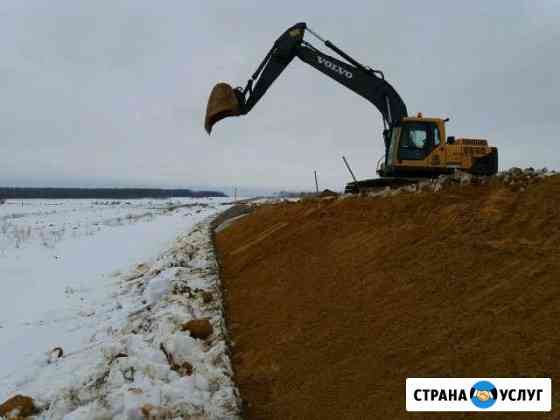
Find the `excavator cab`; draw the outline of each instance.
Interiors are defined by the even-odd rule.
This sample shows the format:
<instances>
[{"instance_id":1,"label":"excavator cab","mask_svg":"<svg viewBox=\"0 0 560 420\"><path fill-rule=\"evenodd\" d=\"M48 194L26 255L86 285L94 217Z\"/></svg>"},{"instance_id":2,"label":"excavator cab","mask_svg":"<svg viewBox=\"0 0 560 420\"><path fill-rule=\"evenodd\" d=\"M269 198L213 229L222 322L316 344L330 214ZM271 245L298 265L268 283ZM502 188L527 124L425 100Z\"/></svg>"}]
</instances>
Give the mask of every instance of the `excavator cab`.
<instances>
[{"instance_id":1,"label":"excavator cab","mask_svg":"<svg viewBox=\"0 0 560 420\"><path fill-rule=\"evenodd\" d=\"M446 142L445 120L438 118L424 118L421 113L414 117L405 117L400 122L384 133L386 148L384 163L376 170L380 176L399 177L427 177L450 173L457 169L480 175L494 175L497 171L497 148L489 147L487 141L483 139L458 139L452 142Z\"/></svg>"},{"instance_id":2,"label":"excavator cab","mask_svg":"<svg viewBox=\"0 0 560 420\"><path fill-rule=\"evenodd\" d=\"M431 155L442 143L442 130L439 125L439 121L433 119L413 118L404 118L399 124L391 128L388 134L389 146L386 152L386 157L385 170L388 176L391 171L394 177L404 172L408 172L408 176L412 176L411 172L415 172L418 170L423 170L424 174L428 169L424 163L427 157ZM437 159L431 159L432 163L437 163Z\"/></svg>"}]
</instances>

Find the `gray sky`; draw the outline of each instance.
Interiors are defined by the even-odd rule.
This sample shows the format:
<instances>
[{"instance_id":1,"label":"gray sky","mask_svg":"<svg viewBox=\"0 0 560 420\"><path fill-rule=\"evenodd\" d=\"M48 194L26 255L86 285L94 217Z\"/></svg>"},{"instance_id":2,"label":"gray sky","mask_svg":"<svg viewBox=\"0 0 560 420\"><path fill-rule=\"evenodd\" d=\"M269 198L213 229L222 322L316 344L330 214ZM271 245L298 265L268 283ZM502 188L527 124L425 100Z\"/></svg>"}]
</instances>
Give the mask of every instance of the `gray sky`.
<instances>
[{"instance_id":1,"label":"gray sky","mask_svg":"<svg viewBox=\"0 0 560 420\"><path fill-rule=\"evenodd\" d=\"M560 84L557 79L560 57L560 4L557 0L493 2L486 0L463 2L425 1L285 1L110 0L3 0L0 4L0 90L3 100L0 104L0 185L35 186L80 186L241 187L275 189L304 189L313 187L313 169L318 169L321 188L341 189L349 179L340 157L346 155L359 178L375 176L375 164L383 152L381 116L373 105L296 59L248 116L218 122L209 138L202 127L209 90L217 81L228 81L234 86L243 85L278 36L292 24L302 21L365 64L381 69L406 102L410 113L422 112L427 116L449 116L448 135L483 137L500 148L500 167L521 166L560 168Z\"/></svg>"}]
</instances>

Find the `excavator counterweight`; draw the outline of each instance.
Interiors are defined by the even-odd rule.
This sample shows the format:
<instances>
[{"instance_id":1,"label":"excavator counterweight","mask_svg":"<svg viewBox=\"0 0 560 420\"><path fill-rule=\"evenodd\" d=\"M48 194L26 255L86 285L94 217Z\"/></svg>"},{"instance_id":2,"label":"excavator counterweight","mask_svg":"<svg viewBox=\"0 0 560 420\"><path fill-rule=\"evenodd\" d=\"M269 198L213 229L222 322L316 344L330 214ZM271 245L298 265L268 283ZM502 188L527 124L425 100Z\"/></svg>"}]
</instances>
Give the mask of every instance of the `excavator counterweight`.
<instances>
[{"instance_id":1,"label":"excavator counterweight","mask_svg":"<svg viewBox=\"0 0 560 420\"><path fill-rule=\"evenodd\" d=\"M209 135L210 134L213 126L219 121L227 117L240 115L240 104L233 88L229 84L221 82L215 85L210 94L207 106L205 121L205 128Z\"/></svg>"}]
</instances>

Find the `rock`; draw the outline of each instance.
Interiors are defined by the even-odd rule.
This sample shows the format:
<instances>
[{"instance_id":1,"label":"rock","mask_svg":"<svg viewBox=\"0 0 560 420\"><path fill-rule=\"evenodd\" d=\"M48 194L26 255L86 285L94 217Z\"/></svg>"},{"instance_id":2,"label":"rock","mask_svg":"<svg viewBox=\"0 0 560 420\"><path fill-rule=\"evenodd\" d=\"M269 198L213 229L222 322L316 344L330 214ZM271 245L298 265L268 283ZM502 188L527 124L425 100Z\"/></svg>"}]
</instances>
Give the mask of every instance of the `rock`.
<instances>
[{"instance_id":1,"label":"rock","mask_svg":"<svg viewBox=\"0 0 560 420\"><path fill-rule=\"evenodd\" d=\"M112 360L113 361L120 358L127 358L128 356L128 354L121 352L117 353L114 357L113 355Z\"/></svg>"},{"instance_id":2,"label":"rock","mask_svg":"<svg viewBox=\"0 0 560 420\"><path fill-rule=\"evenodd\" d=\"M148 420L165 419L170 419L174 417L172 411L166 408L161 407L150 404L144 404L141 408L141 412L144 418Z\"/></svg>"},{"instance_id":3,"label":"rock","mask_svg":"<svg viewBox=\"0 0 560 420\"><path fill-rule=\"evenodd\" d=\"M181 376L188 376L192 375L193 371L193 367L191 363L187 362L183 362L183 363L179 365L175 364L176 365L171 366L173 370L177 371Z\"/></svg>"},{"instance_id":4,"label":"rock","mask_svg":"<svg viewBox=\"0 0 560 420\"><path fill-rule=\"evenodd\" d=\"M450 175L441 175L436 179L432 180L431 186L432 184L432 190L436 192L447 186L453 185L454 184L460 181L457 173L454 173Z\"/></svg>"},{"instance_id":5,"label":"rock","mask_svg":"<svg viewBox=\"0 0 560 420\"><path fill-rule=\"evenodd\" d=\"M54 347L48 354L48 363L53 363L60 358L62 358L64 355L63 349L60 347Z\"/></svg>"},{"instance_id":6,"label":"rock","mask_svg":"<svg viewBox=\"0 0 560 420\"><path fill-rule=\"evenodd\" d=\"M213 295L211 292L207 291L202 291L201 295L203 303L208 304L212 302L213 300Z\"/></svg>"},{"instance_id":7,"label":"rock","mask_svg":"<svg viewBox=\"0 0 560 420\"><path fill-rule=\"evenodd\" d=\"M172 294L181 295L187 295L190 299L192 296L192 291L187 282L183 281L177 281L173 284L172 293Z\"/></svg>"},{"instance_id":8,"label":"rock","mask_svg":"<svg viewBox=\"0 0 560 420\"><path fill-rule=\"evenodd\" d=\"M319 197L323 198L324 197L337 197L338 195L337 193L331 190L327 189L326 189L320 193L319 196Z\"/></svg>"},{"instance_id":9,"label":"rock","mask_svg":"<svg viewBox=\"0 0 560 420\"><path fill-rule=\"evenodd\" d=\"M12 419L23 418L30 416L34 413L35 409L33 399L29 397L21 395L16 395L0 405L0 417L4 417L8 419Z\"/></svg>"},{"instance_id":10,"label":"rock","mask_svg":"<svg viewBox=\"0 0 560 420\"><path fill-rule=\"evenodd\" d=\"M154 277L160 274L162 270L158 268L154 268L156 269L152 269L149 273L150 276Z\"/></svg>"},{"instance_id":11,"label":"rock","mask_svg":"<svg viewBox=\"0 0 560 420\"><path fill-rule=\"evenodd\" d=\"M472 180L473 176L471 174L465 173L462 173L458 174L460 184L464 185L465 184L470 184Z\"/></svg>"},{"instance_id":12,"label":"rock","mask_svg":"<svg viewBox=\"0 0 560 420\"><path fill-rule=\"evenodd\" d=\"M136 271L139 273L144 273L148 272L149 268L149 266L147 264L143 263L136 265Z\"/></svg>"},{"instance_id":13,"label":"rock","mask_svg":"<svg viewBox=\"0 0 560 420\"><path fill-rule=\"evenodd\" d=\"M180 364L176 362L174 356L170 352L169 353L162 342L160 346L161 351L162 350L166 357L171 369L177 372L182 376L188 376L192 375L193 371L193 367L191 363L184 361Z\"/></svg>"},{"instance_id":14,"label":"rock","mask_svg":"<svg viewBox=\"0 0 560 420\"><path fill-rule=\"evenodd\" d=\"M213 327L208 319L195 319L187 322L181 327L181 331L188 331L193 338L202 339L206 339L212 335L213 331Z\"/></svg>"},{"instance_id":15,"label":"rock","mask_svg":"<svg viewBox=\"0 0 560 420\"><path fill-rule=\"evenodd\" d=\"M441 175L436 181L443 186L448 185L454 183L458 183L462 185L471 184L473 177L473 175L459 170L456 171L449 175Z\"/></svg>"},{"instance_id":16,"label":"rock","mask_svg":"<svg viewBox=\"0 0 560 420\"><path fill-rule=\"evenodd\" d=\"M513 167L508 171L511 175L516 176L518 176L523 174L523 170L517 167Z\"/></svg>"}]
</instances>

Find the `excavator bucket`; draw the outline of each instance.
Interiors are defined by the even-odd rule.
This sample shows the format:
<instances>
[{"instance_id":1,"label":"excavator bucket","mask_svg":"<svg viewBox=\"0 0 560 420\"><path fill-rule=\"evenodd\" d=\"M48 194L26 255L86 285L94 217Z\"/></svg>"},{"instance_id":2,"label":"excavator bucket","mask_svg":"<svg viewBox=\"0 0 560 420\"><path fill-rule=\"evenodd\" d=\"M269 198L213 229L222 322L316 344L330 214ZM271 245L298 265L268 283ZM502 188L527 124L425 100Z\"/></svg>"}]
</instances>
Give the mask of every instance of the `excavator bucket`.
<instances>
[{"instance_id":1,"label":"excavator bucket","mask_svg":"<svg viewBox=\"0 0 560 420\"><path fill-rule=\"evenodd\" d=\"M233 88L229 84L223 83L219 83L214 86L209 97L205 119L205 128L209 135L210 134L213 126L219 121L227 117L240 115L240 105Z\"/></svg>"}]
</instances>

